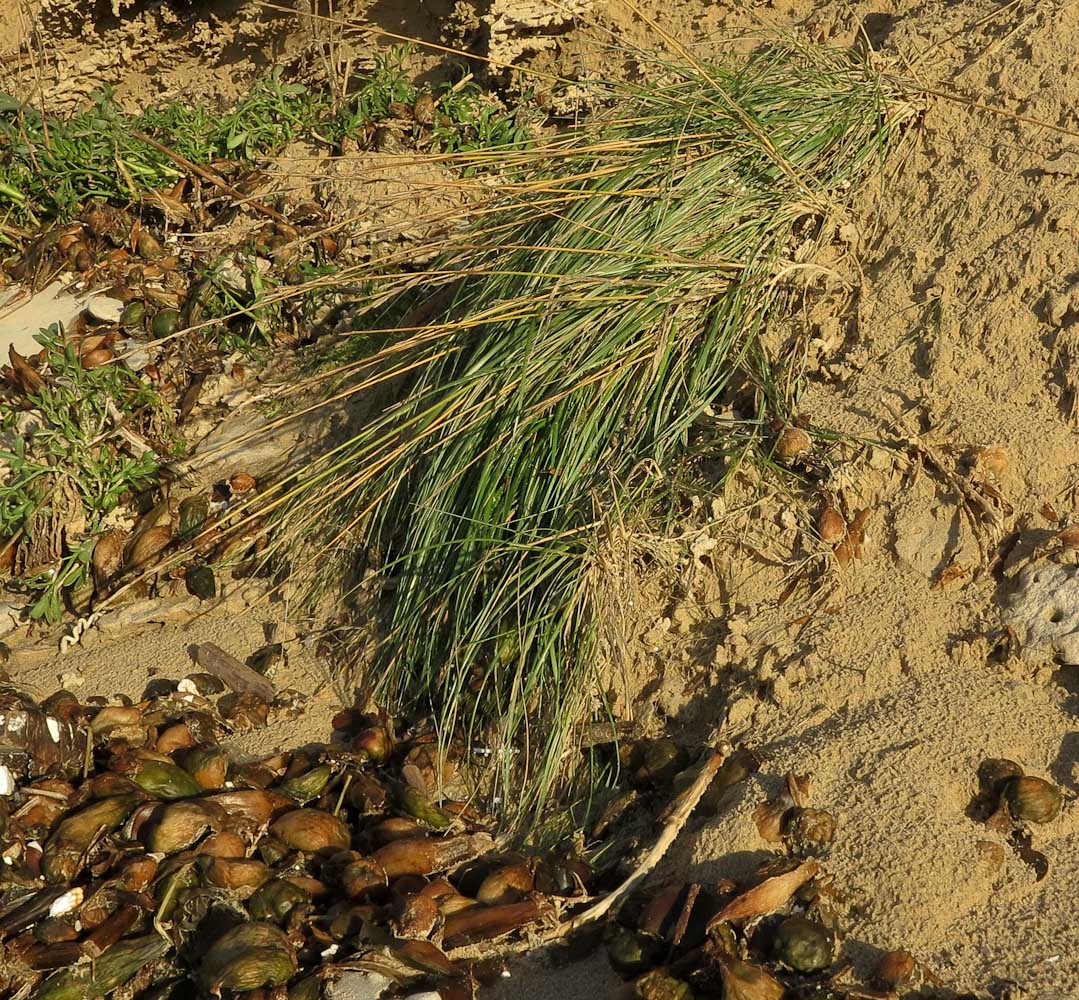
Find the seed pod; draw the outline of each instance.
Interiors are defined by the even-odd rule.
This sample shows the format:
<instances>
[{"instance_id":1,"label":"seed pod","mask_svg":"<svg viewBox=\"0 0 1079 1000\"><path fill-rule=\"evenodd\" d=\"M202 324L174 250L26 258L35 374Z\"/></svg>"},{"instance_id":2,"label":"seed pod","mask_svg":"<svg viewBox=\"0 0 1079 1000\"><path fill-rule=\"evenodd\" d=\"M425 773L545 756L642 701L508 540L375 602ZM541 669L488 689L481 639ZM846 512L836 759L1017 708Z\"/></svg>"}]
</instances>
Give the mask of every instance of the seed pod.
<instances>
[{"instance_id":1,"label":"seed pod","mask_svg":"<svg viewBox=\"0 0 1079 1000\"><path fill-rule=\"evenodd\" d=\"M163 308L156 312L150 324L150 332L153 339L163 339L176 333L179 328L180 318L178 310L171 308Z\"/></svg>"},{"instance_id":2,"label":"seed pod","mask_svg":"<svg viewBox=\"0 0 1079 1000\"><path fill-rule=\"evenodd\" d=\"M188 567L185 579L185 584L188 592L201 600L210 600L216 597L217 593L216 579L213 569L206 565L196 565Z\"/></svg>"},{"instance_id":3,"label":"seed pod","mask_svg":"<svg viewBox=\"0 0 1079 1000\"><path fill-rule=\"evenodd\" d=\"M828 502L822 510L818 522L818 532L822 541L828 544L837 543L845 537L847 529L845 518Z\"/></svg>"},{"instance_id":4,"label":"seed pod","mask_svg":"<svg viewBox=\"0 0 1079 1000\"><path fill-rule=\"evenodd\" d=\"M1062 548L1072 550L1079 548L1079 524L1072 524L1061 529L1055 537Z\"/></svg>"},{"instance_id":5,"label":"seed pod","mask_svg":"<svg viewBox=\"0 0 1079 1000\"><path fill-rule=\"evenodd\" d=\"M897 991L907 986L912 982L917 966L916 960L909 952L899 949L882 955L876 967L875 978L884 989Z\"/></svg>"},{"instance_id":6,"label":"seed pod","mask_svg":"<svg viewBox=\"0 0 1079 1000\"><path fill-rule=\"evenodd\" d=\"M182 799L198 795L203 791L202 786L189 773L170 761L150 760L141 760L135 762L128 776L140 787L154 796L168 800Z\"/></svg>"},{"instance_id":7,"label":"seed pod","mask_svg":"<svg viewBox=\"0 0 1079 1000\"><path fill-rule=\"evenodd\" d=\"M805 974L819 972L831 965L834 957L834 935L821 925L800 916L792 916L783 921L777 930L773 946L777 959L793 970Z\"/></svg>"},{"instance_id":8,"label":"seed pod","mask_svg":"<svg viewBox=\"0 0 1079 1000\"><path fill-rule=\"evenodd\" d=\"M331 813L311 808L300 808L286 813L270 825L270 833L291 848L313 854L323 851L349 848L351 835L346 824Z\"/></svg>"},{"instance_id":9,"label":"seed pod","mask_svg":"<svg viewBox=\"0 0 1079 1000\"><path fill-rule=\"evenodd\" d=\"M200 859L200 867L204 884L230 890L242 896L256 890L271 878L272 873L268 866L261 861L251 858L228 858L204 856Z\"/></svg>"},{"instance_id":10,"label":"seed pod","mask_svg":"<svg viewBox=\"0 0 1079 1000\"><path fill-rule=\"evenodd\" d=\"M434 805L423 791L411 785L406 785L399 793L401 805L405 812L412 816L428 827L435 830L443 830L450 826L451 818L448 814Z\"/></svg>"},{"instance_id":11,"label":"seed pod","mask_svg":"<svg viewBox=\"0 0 1079 1000\"><path fill-rule=\"evenodd\" d=\"M53 884L71 881L85 862L87 852L94 841L104 833L110 833L121 826L137 803L136 797L132 795L104 799L90 804L62 821L47 843L42 858L42 871L47 881Z\"/></svg>"},{"instance_id":12,"label":"seed pod","mask_svg":"<svg viewBox=\"0 0 1079 1000\"><path fill-rule=\"evenodd\" d=\"M804 429L794 426L788 426L782 430L777 439L775 447L775 454L781 462L788 465L793 464L803 459L812 450L812 440L809 435Z\"/></svg>"},{"instance_id":13,"label":"seed pod","mask_svg":"<svg viewBox=\"0 0 1079 1000\"><path fill-rule=\"evenodd\" d=\"M212 674L199 672L188 675L180 684L179 690L188 693L196 693L204 698L220 694L226 690L226 685L221 679ZM189 686L184 684L189 681Z\"/></svg>"},{"instance_id":14,"label":"seed pod","mask_svg":"<svg viewBox=\"0 0 1079 1000\"><path fill-rule=\"evenodd\" d=\"M197 972L197 979L202 988L216 995L223 989L243 992L280 985L288 981L297 970L297 965L286 935L274 925L266 922L243 923L224 933L203 957Z\"/></svg>"},{"instance_id":15,"label":"seed pod","mask_svg":"<svg viewBox=\"0 0 1079 1000\"><path fill-rule=\"evenodd\" d=\"M209 513L209 499L202 495L194 495L186 498L180 502L178 509L178 530L180 538L185 541L191 540L201 531Z\"/></svg>"},{"instance_id":16,"label":"seed pod","mask_svg":"<svg viewBox=\"0 0 1079 1000\"><path fill-rule=\"evenodd\" d=\"M126 305L120 316L120 324L127 329L134 329L141 325L145 315L145 304L140 300L133 300Z\"/></svg>"},{"instance_id":17,"label":"seed pod","mask_svg":"<svg viewBox=\"0 0 1079 1000\"><path fill-rule=\"evenodd\" d=\"M642 1000L693 1000L693 991L687 983L673 976L668 969L661 967L647 972L638 978L633 984L635 995Z\"/></svg>"},{"instance_id":18,"label":"seed pod","mask_svg":"<svg viewBox=\"0 0 1079 1000\"><path fill-rule=\"evenodd\" d=\"M147 566L154 562L163 549L167 547L172 538L171 526L167 523L153 526L144 531L133 536L128 544L125 554L125 561L127 565L138 568Z\"/></svg>"},{"instance_id":19,"label":"seed pod","mask_svg":"<svg viewBox=\"0 0 1079 1000\"><path fill-rule=\"evenodd\" d=\"M404 839L391 842L374 852L373 857L382 867L390 879L407 874L427 875L442 870L486 851L493 845L493 840L486 834L458 835L445 839L430 837Z\"/></svg>"},{"instance_id":20,"label":"seed pod","mask_svg":"<svg viewBox=\"0 0 1079 1000\"><path fill-rule=\"evenodd\" d=\"M617 923L611 923L605 935L605 941L609 962L616 973L625 978L630 978L638 975L655 965L665 950L663 942L651 935L632 930Z\"/></svg>"},{"instance_id":21,"label":"seed pod","mask_svg":"<svg viewBox=\"0 0 1079 1000\"><path fill-rule=\"evenodd\" d=\"M493 872L484 879L475 896L479 902L489 905L499 905L518 901L534 889L534 867L529 861L516 864L508 865Z\"/></svg>"},{"instance_id":22,"label":"seed pod","mask_svg":"<svg viewBox=\"0 0 1079 1000\"><path fill-rule=\"evenodd\" d=\"M155 752L171 756L178 751L185 750L193 747L195 742L194 737L187 725L181 721L165 728L158 736L154 746Z\"/></svg>"},{"instance_id":23,"label":"seed pod","mask_svg":"<svg viewBox=\"0 0 1079 1000\"><path fill-rule=\"evenodd\" d=\"M364 899L370 894L386 887L388 883L387 874L380 864L371 858L360 858L345 865L338 874L337 881L345 895L351 899Z\"/></svg>"},{"instance_id":24,"label":"seed pod","mask_svg":"<svg viewBox=\"0 0 1079 1000\"><path fill-rule=\"evenodd\" d=\"M770 843L777 843L782 842L785 816L791 807L790 799L784 797L778 802L762 802L753 811L752 816L761 838Z\"/></svg>"},{"instance_id":25,"label":"seed pod","mask_svg":"<svg viewBox=\"0 0 1079 1000\"><path fill-rule=\"evenodd\" d=\"M1024 770L1017 762L1006 759L990 758L982 761L978 769L978 781L983 794L994 800L1000 796L1008 782L1013 778L1023 776Z\"/></svg>"},{"instance_id":26,"label":"seed pod","mask_svg":"<svg viewBox=\"0 0 1079 1000\"><path fill-rule=\"evenodd\" d=\"M162 957L171 946L166 939L156 933L122 940L107 949L95 962L63 970L49 977L32 995L32 1000L98 1000L129 981L146 965Z\"/></svg>"},{"instance_id":27,"label":"seed pod","mask_svg":"<svg viewBox=\"0 0 1079 1000\"><path fill-rule=\"evenodd\" d=\"M211 817L207 808L200 802L191 800L174 802L158 809L156 816L139 831L140 838L151 852L168 855L189 848L211 829Z\"/></svg>"},{"instance_id":28,"label":"seed pod","mask_svg":"<svg viewBox=\"0 0 1079 1000\"><path fill-rule=\"evenodd\" d=\"M254 919L266 921L280 921L285 919L294 908L309 902L309 896L305 891L295 884L280 878L274 878L261 885L248 899L247 906Z\"/></svg>"},{"instance_id":29,"label":"seed pod","mask_svg":"<svg viewBox=\"0 0 1079 1000\"><path fill-rule=\"evenodd\" d=\"M323 764L282 782L278 787L279 791L303 804L316 798L322 793L332 774L332 770L329 765Z\"/></svg>"},{"instance_id":30,"label":"seed pod","mask_svg":"<svg viewBox=\"0 0 1079 1000\"><path fill-rule=\"evenodd\" d=\"M1004 791L1004 799L1013 818L1019 821L1041 824L1050 822L1057 817L1061 810L1063 799L1060 789L1049 782L1036 777L1025 776L1012 778L1006 785Z\"/></svg>"},{"instance_id":31,"label":"seed pod","mask_svg":"<svg viewBox=\"0 0 1079 1000\"><path fill-rule=\"evenodd\" d=\"M198 855L220 858L235 859L246 858L248 849L248 843L236 830L226 829L210 835L200 842L195 849Z\"/></svg>"},{"instance_id":32,"label":"seed pod","mask_svg":"<svg viewBox=\"0 0 1079 1000\"><path fill-rule=\"evenodd\" d=\"M114 884L116 891L138 893L143 892L153 880L157 872L158 862L146 854L130 858L123 862L115 877Z\"/></svg>"},{"instance_id":33,"label":"seed pod","mask_svg":"<svg viewBox=\"0 0 1079 1000\"><path fill-rule=\"evenodd\" d=\"M268 825L274 817L280 813L294 808L294 802L287 797L268 790L256 789L243 789L220 792L208 796L207 800L218 804L230 815L239 815L257 826Z\"/></svg>"},{"instance_id":34,"label":"seed pod","mask_svg":"<svg viewBox=\"0 0 1079 1000\"><path fill-rule=\"evenodd\" d=\"M788 814L785 825L784 837L789 850L796 856L806 856L823 853L834 840L836 826L834 817L826 811L809 808L795 808Z\"/></svg>"},{"instance_id":35,"label":"seed pod","mask_svg":"<svg viewBox=\"0 0 1079 1000\"><path fill-rule=\"evenodd\" d=\"M242 494L250 492L256 488L257 482L254 477L245 472L237 472L232 475L229 480L229 485L230 489L233 494Z\"/></svg>"},{"instance_id":36,"label":"seed pod","mask_svg":"<svg viewBox=\"0 0 1079 1000\"><path fill-rule=\"evenodd\" d=\"M389 817L375 825L368 833L371 843L378 847L400 840L422 837L427 831L415 820L409 817Z\"/></svg>"},{"instance_id":37,"label":"seed pod","mask_svg":"<svg viewBox=\"0 0 1079 1000\"><path fill-rule=\"evenodd\" d=\"M354 753L364 755L374 763L378 764L385 763L392 751L394 742L390 724L373 716L368 716L369 722L356 736L352 742L351 748Z\"/></svg>"},{"instance_id":38,"label":"seed pod","mask_svg":"<svg viewBox=\"0 0 1079 1000\"><path fill-rule=\"evenodd\" d=\"M111 349L107 347L100 347L95 349L88 351L80 356L80 363L83 369L90 370L97 368L113 360L114 355Z\"/></svg>"},{"instance_id":39,"label":"seed pod","mask_svg":"<svg viewBox=\"0 0 1079 1000\"><path fill-rule=\"evenodd\" d=\"M785 988L764 969L740 960L728 954L721 957L720 964L724 1000L781 1000L786 994Z\"/></svg>"},{"instance_id":40,"label":"seed pod","mask_svg":"<svg viewBox=\"0 0 1079 1000\"><path fill-rule=\"evenodd\" d=\"M496 938L515 930L539 918L544 912L538 899L532 898L521 902L491 907L478 906L446 916L443 934L443 947L451 949L486 940Z\"/></svg>"},{"instance_id":41,"label":"seed pod","mask_svg":"<svg viewBox=\"0 0 1079 1000\"><path fill-rule=\"evenodd\" d=\"M165 252L161 244L148 230L140 228L136 237L136 252L145 260L156 260L164 257Z\"/></svg>"},{"instance_id":42,"label":"seed pod","mask_svg":"<svg viewBox=\"0 0 1079 1000\"><path fill-rule=\"evenodd\" d=\"M229 755L225 749L217 745L205 745L191 749L182 759L183 768L203 790L215 790L224 787L230 763Z\"/></svg>"}]
</instances>

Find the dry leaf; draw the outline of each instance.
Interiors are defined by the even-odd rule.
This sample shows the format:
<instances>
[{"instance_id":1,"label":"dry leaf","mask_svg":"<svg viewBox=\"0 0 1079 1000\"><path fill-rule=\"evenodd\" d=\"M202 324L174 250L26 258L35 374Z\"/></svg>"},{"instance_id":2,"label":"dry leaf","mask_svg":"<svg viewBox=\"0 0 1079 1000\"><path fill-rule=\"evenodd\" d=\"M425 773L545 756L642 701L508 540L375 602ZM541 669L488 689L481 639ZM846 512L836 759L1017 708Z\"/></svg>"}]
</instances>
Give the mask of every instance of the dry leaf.
<instances>
[{"instance_id":1,"label":"dry leaf","mask_svg":"<svg viewBox=\"0 0 1079 1000\"><path fill-rule=\"evenodd\" d=\"M783 818L788 807L789 802L771 803L762 801L753 811L752 816L761 838L770 843L778 843L782 841Z\"/></svg>"},{"instance_id":2,"label":"dry leaf","mask_svg":"<svg viewBox=\"0 0 1079 1000\"><path fill-rule=\"evenodd\" d=\"M957 561L953 558L943 569L932 586L932 589L941 588L965 576L970 571L967 567Z\"/></svg>"},{"instance_id":3,"label":"dry leaf","mask_svg":"<svg viewBox=\"0 0 1079 1000\"><path fill-rule=\"evenodd\" d=\"M31 395L38 393L44 386L44 380L41 376L29 363L25 358L16 351L13 345L9 345L8 357L17 380L25 393Z\"/></svg>"},{"instance_id":4,"label":"dry leaf","mask_svg":"<svg viewBox=\"0 0 1079 1000\"><path fill-rule=\"evenodd\" d=\"M786 783L788 792L794 804L800 807L805 807L808 803L811 785L809 777L804 775L796 775L793 773L788 773L786 777Z\"/></svg>"},{"instance_id":5,"label":"dry leaf","mask_svg":"<svg viewBox=\"0 0 1079 1000\"><path fill-rule=\"evenodd\" d=\"M710 923L737 921L771 913L783 907L790 899L796 891L819 871L819 865L815 860L809 859L790 872L770 878L740 895L726 906Z\"/></svg>"}]
</instances>

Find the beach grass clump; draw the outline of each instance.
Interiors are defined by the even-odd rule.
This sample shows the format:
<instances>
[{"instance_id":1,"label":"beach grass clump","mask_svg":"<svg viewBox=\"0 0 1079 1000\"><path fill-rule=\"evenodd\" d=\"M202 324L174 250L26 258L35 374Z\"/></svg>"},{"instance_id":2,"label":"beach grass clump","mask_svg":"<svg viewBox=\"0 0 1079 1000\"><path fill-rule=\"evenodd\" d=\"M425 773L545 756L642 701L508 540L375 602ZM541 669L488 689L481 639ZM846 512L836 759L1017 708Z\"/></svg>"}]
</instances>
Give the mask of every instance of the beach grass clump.
<instances>
[{"instance_id":1,"label":"beach grass clump","mask_svg":"<svg viewBox=\"0 0 1079 1000\"><path fill-rule=\"evenodd\" d=\"M360 557L388 585L380 643L364 681L389 709L431 712L444 739L481 749L494 798L518 821L532 821L574 768L573 736L581 721L604 709L597 673L607 645L602 553L614 515L631 524L649 502L651 471L676 464L697 422L736 392L756 400L751 425L787 412L760 334L806 258L793 256L888 149L901 120L882 81L864 65L836 52L778 48L733 68L692 64L667 68L667 84L625 89L615 111L564 134L501 155L500 181L467 207L469 222L425 271L381 278L357 315L349 390L380 401L361 431L322 456L281 496L278 541L313 594L339 587Z\"/></svg>"}]
</instances>

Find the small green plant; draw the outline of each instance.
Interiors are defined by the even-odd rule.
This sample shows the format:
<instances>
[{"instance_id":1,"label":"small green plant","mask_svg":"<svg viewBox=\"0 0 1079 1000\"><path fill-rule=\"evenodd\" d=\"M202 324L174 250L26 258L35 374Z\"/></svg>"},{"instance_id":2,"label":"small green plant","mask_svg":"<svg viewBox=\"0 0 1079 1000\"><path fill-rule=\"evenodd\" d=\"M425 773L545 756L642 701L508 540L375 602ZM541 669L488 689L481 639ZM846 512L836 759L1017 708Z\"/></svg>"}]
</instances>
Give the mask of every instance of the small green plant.
<instances>
[{"instance_id":1,"label":"small green plant","mask_svg":"<svg viewBox=\"0 0 1079 1000\"><path fill-rule=\"evenodd\" d=\"M72 346L62 342L62 331L53 326L37 338L47 350L46 379L41 389L28 396L36 426L28 433L19 433L18 420L21 410L6 408L0 419L0 433L11 442L0 450L0 462L7 466L0 487L0 536L7 541L19 536L31 551L44 533L55 532L55 560L27 567L21 584L36 597L29 616L55 624L62 616L64 591L79 590L88 579L93 544L109 516L125 497L150 485L158 469L158 459L152 451L136 454L118 444L115 435L117 415L126 419L161 407L157 394L121 365L106 365L89 370L83 368Z\"/></svg>"}]
</instances>

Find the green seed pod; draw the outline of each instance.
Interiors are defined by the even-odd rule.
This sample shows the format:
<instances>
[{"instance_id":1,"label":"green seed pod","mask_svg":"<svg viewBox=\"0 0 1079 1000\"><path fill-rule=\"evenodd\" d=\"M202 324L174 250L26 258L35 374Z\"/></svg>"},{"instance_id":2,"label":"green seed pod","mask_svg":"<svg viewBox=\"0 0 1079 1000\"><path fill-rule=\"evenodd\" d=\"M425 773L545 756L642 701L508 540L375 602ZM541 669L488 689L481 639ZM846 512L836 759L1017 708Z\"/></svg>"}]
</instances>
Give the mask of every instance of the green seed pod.
<instances>
[{"instance_id":1,"label":"green seed pod","mask_svg":"<svg viewBox=\"0 0 1079 1000\"><path fill-rule=\"evenodd\" d=\"M764 969L736 958L731 955L723 955L720 961L724 1000L781 1000L786 994L785 987Z\"/></svg>"},{"instance_id":2,"label":"green seed pod","mask_svg":"<svg viewBox=\"0 0 1079 1000\"><path fill-rule=\"evenodd\" d=\"M197 973L198 982L207 991L218 995L222 989L244 992L284 984L296 973L297 965L286 935L274 925L266 922L254 922L239 925L226 932L204 955Z\"/></svg>"},{"instance_id":3,"label":"green seed pod","mask_svg":"<svg viewBox=\"0 0 1079 1000\"><path fill-rule=\"evenodd\" d=\"M156 313L151 322L150 331L153 339L162 339L168 337L177 332L180 320L179 312L175 309L169 308L163 308Z\"/></svg>"},{"instance_id":4,"label":"green seed pod","mask_svg":"<svg viewBox=\"0 0 1079 1000\"><path fill-rule=\"evenodd\" d=\"M142 323L145 315L145 304L140 300L134 300L129 302L122 312L120 318L121 325L128 329L139 327Z\"/></svg>"},{"instance_id":5,"label":"green seed pod","mask_svg":"<svg viewBox=\"0 0 1079 1000\"><path fill-rule=\"evenodd\" d=\"M643 975L635 981L633 985L636 996L643 1000L693 1000L693 992L687 983L672 976L666 968L657 968Z\"/></svg>"},{"instance_id":6,"label":"green seed pod","mask_svg":"<svg viewBox=\"0 0 1079 1000\"><path fill-rule=\"evenodd\" d=\"M181 540L191 540L201 531L209 513L209 499L202 495L194 495L186 498L180 502L178 510L178 532Z\"/></svg>"},{"instance_id":7,"label":"green seed pod","mask_svg":"<svg viewBox=\"0 0 1079 1000\"><path fill-rule=\"evenodd\" d=\"M205 565L189 566L185 579L186 587L190 594L197 597L201 600L209 600L216 597L217 591L215 575L211 567Z\"/></svg>"},{"instance_id":8,"label":"green seed pod","mask_svg":"<svg viewBox=\"0 0 1079 1000\"><path fill-rule=\"evenodd\" d=\"M1061 810L1063 799L1060 789L1044 779L1027 776L1012 778L1005 786L1004 795L1009 811L1013 818L1020 821L1040 824L1050 822L1058 816Z\"/></svg>"},{"instance_id":9,"label":"green seed pod","mask_svg":"<svg viewBox=\"0 0 1079 1000\"><path fill-rule=\"evenodd\" d=\"M307 903L309 898L306 892L296 884L280 878L274 878L258 888L247 901L248 908L255 920L278 921L285 919L294 907Z\"/></svg>"},{"instance_id":10,"label":"green seed pod","mask_svg":"<svg viewBox=\"0 0 1079 1000\"><path fill-rule=\"evenodd\" d=\"M620 924L611 924L605 936L605 941L609 962L616 973L625 978L637 976L649 969L660 959L664 950L663 942L651 935L629 929Z\"/></svg>"},{"instance_id":11,"label":"green seed pod","mask_svg":"<svg viewBox=\"0 0 1079 1000\"><path fill-rule=\"evenodd\" d=\"M773 946L777 958L794 971L807 974L821 971L831 965L834 957L834 935L821 925L800 916L792 916L785 920L777 930Z\"/></svg>"},{"instance_id":12,"label":"green seed pod","mask_svg":"<svg viewBox=\"0 0 1079 1000\"><path fill-rule=\"evenodd\" d=\"M91 844L104 833L110 833L119 828L139 801L135 795L119 795L96 801L64 819L45 845L42 861L42 870L47 881L54 884L72 880L81 868Z\"/></svg>"},{"instance_id":13,"label":"green seed pod","mask_svg":"<svg viewBox=\"0 0 1079 1000\"><path fill-rule=\"evenodd\" d=\"M95 962L64 969L47 978L32 995L31 1000L98 1000L127 982L147 964L163 956L172 945L157 933L143 936L119 941L106 950Z\"/></svg>"},{"instance_id":14,"label":"green seed pod","mask_svg":"<svg viewBox=\"0 0 1079 1000\"><path fill-rule=\"evenodd\" d=\"M323 764L285 781L278 786L278 790L303 804L316 798L322 793L332 774L332 770L329 765Z\"/></svg>"},{"instance_id":15,"label":"green seed pod","mask_svg":"<svg viewBox=\"0 0 1079 1000\"><path fill-rule=\"evenodd\" d=\"M144 229L140 229L136 237L136 249L140 257L146 260L155 260L164 256L165 252L160 242L148 231Z\"/></svg>"},{"instance_id":16,"label":"green seed pod","mask_svg":"<svg viewBox=\"0 0 1079 1000\"><path fill-rule=\"evenodd\" d=\"M139 760L136 769L129 775L136 784L151 794L164 799L171 800L191 797L199 794L204 790L193 777L179 766L170 762L154 760Z\"/></svg>"},{"instance_id":17,"label":"green seed pod","mask_svg":"<svg viewBox=\"0 0 1079 1000\"><path fill-rule=\"evenodd\" d=\"M399 797L404 811L429 827L436 830L443 830L451 825L451 817L432 803L426 794L413 786L407 785L401 791Z\"/></svg>"}]
</instances>

